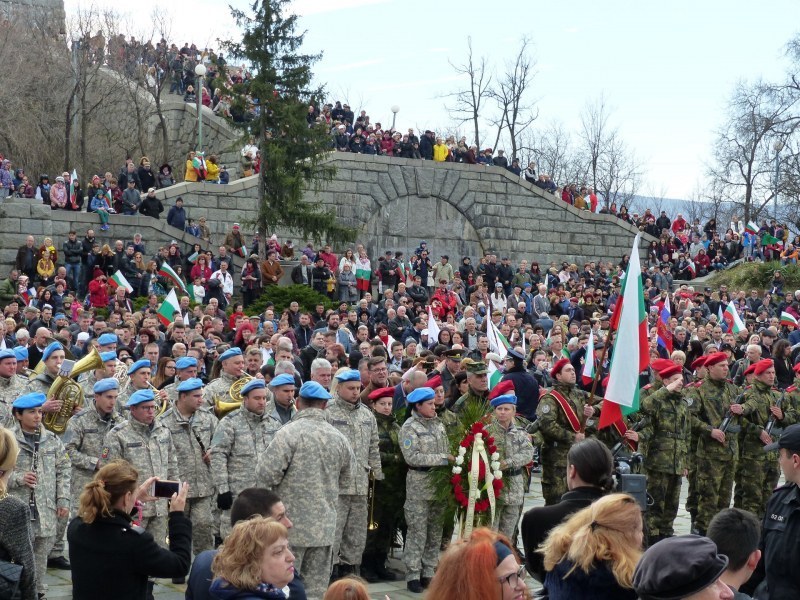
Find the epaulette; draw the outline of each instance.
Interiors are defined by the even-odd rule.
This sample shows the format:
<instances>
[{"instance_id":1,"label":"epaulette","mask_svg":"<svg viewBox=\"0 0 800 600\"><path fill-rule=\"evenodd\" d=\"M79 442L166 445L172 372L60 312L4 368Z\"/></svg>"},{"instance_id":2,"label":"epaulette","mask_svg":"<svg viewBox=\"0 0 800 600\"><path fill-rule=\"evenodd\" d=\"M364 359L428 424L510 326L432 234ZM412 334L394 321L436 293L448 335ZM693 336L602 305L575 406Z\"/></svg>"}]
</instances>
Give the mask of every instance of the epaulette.
<instances>
[{"instance_id":1,"label":"epaulette","mask_svg":"<svg viewBox=\"0 0 800 600\"><path fill-rule=\"evenodd\" d=\"M645 391L653 387L653 385L654 384L650 383L641 388L640 391Z\"/></svg>"},{"instance_id":2,"label":"epaulette","mask_svg":"<svg viewBox=\"0 0 800 600\"><path fill-rule=\"evenodd\" d=\"M171 406L161 415L156 418L158 419L162 419L166 417L172 413L174 407Z\"/></svg>"},{"instance_id":3,"label":"epaulette","mask_svg":"<svg viewBox=\"0 0 800 600\"><path fill-rule=\"evenodd\" d=\"M127 426L128 425L128 421L126 420L114 426L111 430L111 432L114 432L119 430Z\"/></svg>"},{"instance_id":4,"label":"epaulette","mask_svg":"<svg viewBox=\"0 0 800 600\"><path fill-rule=\"evenodd\" d=\"M80 410L72 416L74 417L72 418L81 416L89 412L89 408L88 407L84 407L84 408Z\"/></svg>"}]
</instances>

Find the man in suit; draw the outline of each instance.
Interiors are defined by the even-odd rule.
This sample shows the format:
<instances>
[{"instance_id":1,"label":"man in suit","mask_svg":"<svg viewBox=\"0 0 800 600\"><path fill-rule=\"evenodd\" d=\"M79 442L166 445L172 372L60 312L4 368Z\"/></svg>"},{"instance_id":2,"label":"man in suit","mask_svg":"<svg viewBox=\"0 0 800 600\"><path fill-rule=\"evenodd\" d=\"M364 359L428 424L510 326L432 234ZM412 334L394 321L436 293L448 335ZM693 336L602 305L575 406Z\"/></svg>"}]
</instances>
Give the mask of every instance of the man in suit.
<instances>
[{"instance_id":1,"label":"man in suit","mask_svg":"<svg viewBox=\"0 0 800 600\"><path fill-rule=\"evenodd\" d=\"M291 278L294 284L311 286L312 278L312 267L307 256L303 254L300 258L300 264L296 266L292 269Z\"/></svg>"}]
</instances>

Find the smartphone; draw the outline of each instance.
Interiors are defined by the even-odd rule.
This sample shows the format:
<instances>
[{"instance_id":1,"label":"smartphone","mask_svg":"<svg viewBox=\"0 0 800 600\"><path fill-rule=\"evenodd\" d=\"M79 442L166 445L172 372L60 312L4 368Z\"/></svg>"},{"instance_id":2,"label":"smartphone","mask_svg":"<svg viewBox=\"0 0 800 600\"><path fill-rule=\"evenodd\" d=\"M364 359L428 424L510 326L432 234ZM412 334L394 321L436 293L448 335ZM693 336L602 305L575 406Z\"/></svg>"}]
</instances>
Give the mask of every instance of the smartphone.
<instances>
[{"instance_id":1,"label":"smartphone","mask_svg":"<svg viewBox=\"0 0 800 600\"><path fill-rule=\"evenodd\" d=\"M182 486L179 481L157 480L151 485L150 495L159 498L171 498L173 494L179 493Z\"/></svg>"}]
</instances>

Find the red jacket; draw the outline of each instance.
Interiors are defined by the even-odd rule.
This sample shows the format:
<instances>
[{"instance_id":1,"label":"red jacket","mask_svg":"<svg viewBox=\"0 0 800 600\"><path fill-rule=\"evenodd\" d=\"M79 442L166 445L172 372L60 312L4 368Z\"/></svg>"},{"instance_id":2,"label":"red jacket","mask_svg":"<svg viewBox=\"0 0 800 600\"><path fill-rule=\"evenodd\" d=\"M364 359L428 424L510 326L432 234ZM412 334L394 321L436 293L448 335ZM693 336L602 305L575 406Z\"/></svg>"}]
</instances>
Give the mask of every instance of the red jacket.
<instances>
[{"instance_id":1,"label":"red jacket","mask_svg":"<svg viewBox=\"0 0 800 600\"><path fill-rule=\"evenodd\" d=\"M434 312L438 313L441 319L444 319L448 313L455 313L458 306L458 297L453 291L444 291L440 288L432 295L431 302ZM434 305L434 301L438 301L440 305L438 307Z\"/></svg>"},{"instance_id":2,"label":"red jacket","mask_svg":"<svg viewBox=\"0 0 800 600\"><path fill-rule=\"evenodd\" d=\"M93 279L88 286L90 302L91 306L94 307L105 308L108 304L108 285L104 282L97 279Z\"/></svg>"}]
</instances>

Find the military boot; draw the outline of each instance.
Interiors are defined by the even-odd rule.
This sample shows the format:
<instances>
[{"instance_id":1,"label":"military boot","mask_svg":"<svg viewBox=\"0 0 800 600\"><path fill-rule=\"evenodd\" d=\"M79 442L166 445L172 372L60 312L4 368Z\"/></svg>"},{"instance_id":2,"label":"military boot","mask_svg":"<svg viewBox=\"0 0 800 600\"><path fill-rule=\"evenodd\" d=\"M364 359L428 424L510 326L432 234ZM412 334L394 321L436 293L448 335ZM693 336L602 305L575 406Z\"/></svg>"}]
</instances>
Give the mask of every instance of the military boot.
<instances>
[{"instance_id":1,"label":"military boot","mask_svg":"<svg viewBox=\"0 0 800 600\"><path fill-rule=\"evenodd\" d=\"M422 594L424 590L420 580L412 580L407 582L407 590L412 593L417 594Z\"/></svg>"},{"instance_id":2,"label":"military boot","mask_svg":"<svg viewBox=\"0 0 800 600\"><path fill-rule=\"evenodd\" d=\"M383 581L395 581L399 578L386 567L387 554L377 554L373 566L374 572L379 579Z\"/></svg>"}]
</instances>

